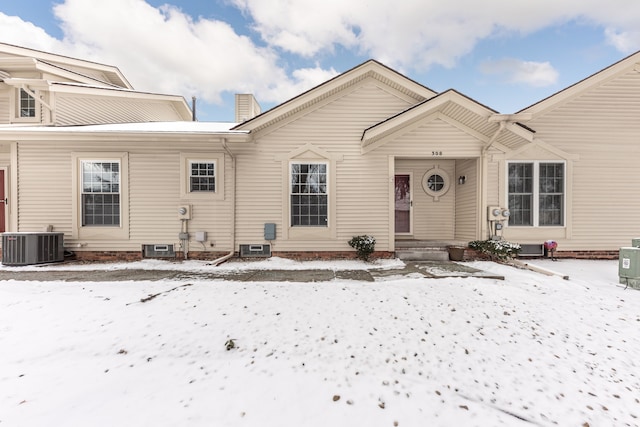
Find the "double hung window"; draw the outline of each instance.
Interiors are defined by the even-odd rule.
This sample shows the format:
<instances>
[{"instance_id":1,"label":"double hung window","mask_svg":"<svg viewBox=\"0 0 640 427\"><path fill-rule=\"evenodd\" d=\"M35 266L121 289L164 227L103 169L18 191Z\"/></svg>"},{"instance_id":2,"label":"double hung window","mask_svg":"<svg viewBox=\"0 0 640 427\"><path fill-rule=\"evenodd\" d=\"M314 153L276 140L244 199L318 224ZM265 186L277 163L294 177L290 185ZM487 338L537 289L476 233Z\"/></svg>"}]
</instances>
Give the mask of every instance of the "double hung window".
<instances>
[{"instance_id":1,"label":"double hung window","mask_svg":"<svg viewBox=\"0 0 640 427\"><path fill-rule=\"evenodd\" d=\"M95 161L83 160L81 163L81 194L82 226L119 226L121 214L120 203L120 172L121 170L119 161Z\"/></svg>"},{"instance_id":2,"label":"double hung window","mask_svg":"<svg viewBox=\"0 0 640 427\"><path fill-rule=\"evenodd\" d=\"M511 215L509 219L509 226L564 226L565 186L565 164L561 162L514 162L508 164L508 204Z\"/></svg>"},{"instance_id":3,"label":"double hung window","mask_svg":"<svg viewBox=\"0 0 640 427\"><path fill-rule=\"evenodd\" d=\"M319 162L311 162L297 163L290 164L290 194L291 226L296 227L328 227L328 198L327 175L327 164Z\"/></svg>"},{"instance_id":4,"label":"double hung window","mask_svg":"<svg viewBox=\"0 0 640 427\"><path fill-rule=\"evenodd\" d=\"M28 93L23 89L19 89L19 118L32 118L36 117L36 103L34 98Z\"/></svg>"},{"instance_id":5,"label":"double hung window","mask_svg":"<svg viewBox=\"0 0 640 427\"><path fill-rule=\"evenodd\" d=\"M189 170L189 192L216 192L216 171L215 162L195 161L190 161Z\"/></svg>"}]
</instances>

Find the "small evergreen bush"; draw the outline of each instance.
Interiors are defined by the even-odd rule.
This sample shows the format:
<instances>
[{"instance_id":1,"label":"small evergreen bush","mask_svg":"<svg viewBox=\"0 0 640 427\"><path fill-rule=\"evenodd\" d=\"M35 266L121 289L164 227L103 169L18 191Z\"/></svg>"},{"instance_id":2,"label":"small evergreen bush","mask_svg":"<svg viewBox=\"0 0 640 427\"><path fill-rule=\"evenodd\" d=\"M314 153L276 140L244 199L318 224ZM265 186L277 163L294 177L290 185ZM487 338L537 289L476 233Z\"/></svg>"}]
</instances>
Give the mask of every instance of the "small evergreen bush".
<instances>
[{"instance_id":1,"label":"small evergreen bush","mask_svg":"<svg viewBox=\"0 0 640 427\"><path fill-rule=\"evenodd\" d=\"M477 251L488 255L492 258L501 260L505 260L513 258L517 255L520 250L520 244L510 242L503 240L496 240L490 239L488 240L477 240L469 243L469 247Z\"/></svg>"},{"instance_id":2,"label":"small evergreen bush","mask_svg":"<svg viewBox=\"0 0 640 427\"><path fill-rule=\"evenodd\" d=\"M361 236L354 236L348 243L352 248L356 249L357 253L357 257L365 261L369 261L369 256L374 252L376 240L373 236L363 235Z\"/></svg>"}]
</instances>

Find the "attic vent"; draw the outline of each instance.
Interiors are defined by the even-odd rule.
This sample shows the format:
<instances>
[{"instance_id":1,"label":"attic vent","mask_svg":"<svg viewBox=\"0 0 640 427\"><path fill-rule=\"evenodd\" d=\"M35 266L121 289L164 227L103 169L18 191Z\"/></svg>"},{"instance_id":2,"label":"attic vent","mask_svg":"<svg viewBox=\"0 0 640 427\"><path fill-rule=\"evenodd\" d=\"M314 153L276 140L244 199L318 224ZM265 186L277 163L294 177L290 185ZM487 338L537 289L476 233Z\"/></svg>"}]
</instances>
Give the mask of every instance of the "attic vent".
<instances>
[{"instance_id":1,"label":"attic vent","mask_svg":"<svg viewBox=\"0 0 640 427\"><path fill-rule=\"evenodd\" d=\"M266 244L241 244L240 247L240 257L270 257L271 255L270 245Z\"/></svg>"},{"instance_id":2,"label":"attic vent","mask_svg":"<svg viewBox=\"0 0 640 427\"><path fill-rule=\"evenodd\" d=\"M173 244L144 244L142 246L143 258L175 258L176 255Z\"/></svg>"}]
</instances>

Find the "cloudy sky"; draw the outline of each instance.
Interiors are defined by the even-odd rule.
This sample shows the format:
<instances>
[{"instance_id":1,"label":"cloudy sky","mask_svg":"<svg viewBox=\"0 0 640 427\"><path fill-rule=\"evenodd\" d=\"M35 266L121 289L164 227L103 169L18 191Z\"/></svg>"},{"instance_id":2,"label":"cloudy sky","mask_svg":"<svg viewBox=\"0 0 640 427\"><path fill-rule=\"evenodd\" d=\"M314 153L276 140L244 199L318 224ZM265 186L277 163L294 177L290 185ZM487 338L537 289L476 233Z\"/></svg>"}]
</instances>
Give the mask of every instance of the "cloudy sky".
<instances>
[{"instance_id":1,"label":"cloudy sky","mask_svg":"<svg viewBox=\"0 0 640 427\"><path fill-rule=\"evenodd\" d=\"M265 110L371 58L382 62L435 91L453 88L502 113L515 112L586 77L640 49L640 0L389 0L85 0L0 0L0 41L117 66L137 90L183 95L190 102L191 96L198 97L198 118L203 121L233 121L233 93L253 93Z\"/></svg>"}]
</instances>

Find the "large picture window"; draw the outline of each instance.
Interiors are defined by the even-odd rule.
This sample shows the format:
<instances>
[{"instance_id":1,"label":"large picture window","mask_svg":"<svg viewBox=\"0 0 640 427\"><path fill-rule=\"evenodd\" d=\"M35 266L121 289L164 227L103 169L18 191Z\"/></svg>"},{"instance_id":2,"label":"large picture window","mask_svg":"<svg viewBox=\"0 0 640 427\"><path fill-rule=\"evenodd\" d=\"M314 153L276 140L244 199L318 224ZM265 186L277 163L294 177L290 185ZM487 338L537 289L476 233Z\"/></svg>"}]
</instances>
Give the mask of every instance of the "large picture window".
<instances>
[{"instance_id":1,"label":"large picture window","mask_svg":"<svg viewBox=\"0 0 640 427\"><path fill-rule=\"evenodd\" d=\"M120 161L87 161L81 161L81 192L82 226L120 226Z\"/></svg>"},{"instance_id":2,"label":"large picture window","mask_svg":"<svg viewBox=\"0 0 640 427\"><path fill-rule=\"evenodd\" d=\"M291 225L294 226L328 227L328 199L327 176L327 163L309 163L292 163L290 167L290 195Z\"/></svg>"},{"instance_id":3,"label":"large picture window","mask_svg":"<svg viewBox=\"0 0 640 427\"><path fill-rule=\"evenodd\" d=\"M511 215L509 219L509 226L564 226L565 185L565 163L553 162L516 162L508 164L508 204Z\"/></svg>"}]
</instances>

